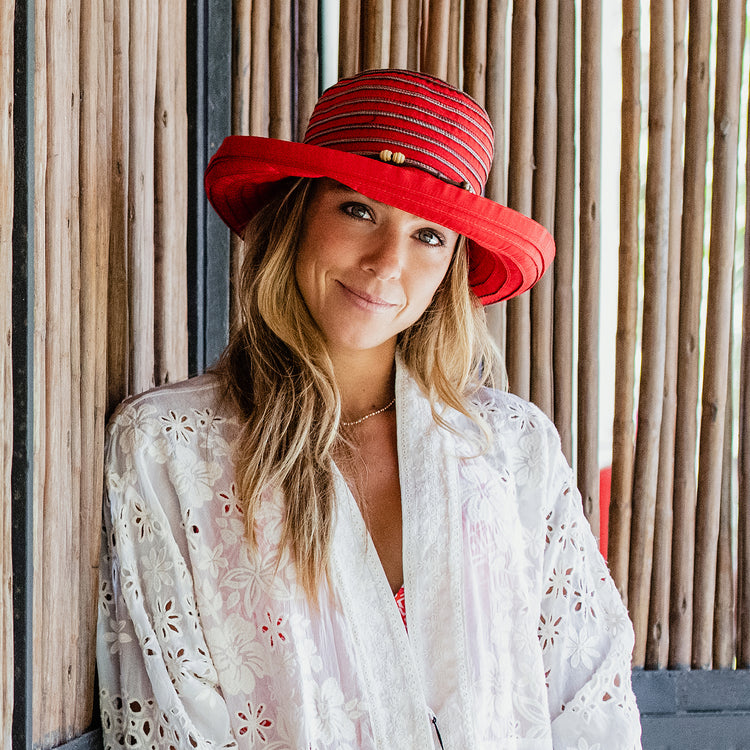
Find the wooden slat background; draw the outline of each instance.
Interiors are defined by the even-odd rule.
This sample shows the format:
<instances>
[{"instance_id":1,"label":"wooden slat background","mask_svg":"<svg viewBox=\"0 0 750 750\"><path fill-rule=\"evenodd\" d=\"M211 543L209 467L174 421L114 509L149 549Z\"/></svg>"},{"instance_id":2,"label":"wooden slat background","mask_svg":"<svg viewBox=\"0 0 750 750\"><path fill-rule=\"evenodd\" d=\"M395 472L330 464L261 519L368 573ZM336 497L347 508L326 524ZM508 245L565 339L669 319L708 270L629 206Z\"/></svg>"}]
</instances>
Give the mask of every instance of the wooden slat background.
<instances>
[{"instance_id":1,"label":"wooden slat background","mask_svg":"<svg viewBox=\"0 0 750 750\"><path fill-rule=\"evenodd\" d=\"M616 342L610 520L609 524L608 559L613 578L623 598L627 603L627 590L632 503L634 436L635 367L638 305L639 216L641 179L640 158L641 124L641 48L640 35L641 13L639 0L626 0L622 6L622 81L619 256L618 303Z\"/></svg>"},{"instance_id":2,"label":"wooden slat background","mask_svg":"<svg viewBox=\"0 0 750 750\"><path fill-rule=\"evenodd\" d=\"M33 731L35 747L53 747L82 733L92 722L94 706L94 649L105 415L128 393L187 376L186 214L187 210L186 7L184 0L132 4L124 0L36 0L34 110L35 214L34 383L34 638ZM5 404L2 421L2 539L8 540L9 493L11 407ZM1 284L10 284L10 233L13 190L3 189L0 207ZM10 727L12 668L8 647L11 629L2 627L2 728ZM12 61L12 6L9 17L4 4L0 20L2 73ZM3 585L0 613L4 619L10 615L9 561L10 544L3 542L0 562ZM3 117L0 159L5 187L13 168L9 120ZM3 404L10 398L8 337L3 336L0 382ZM5 291L0 312L3 329L9 324L11 294ZM3 97L12 92L12 79L3 78ZM4 99L3 113L13 114Z\"/></svg>"},{"instance_id":3,"label":"wooden slat background","mask_svg":"<svg viewBox=\"0 0 750 750\"><path fill-rule=\"evenodd\" d=\"M80 477L74 476L74 462L81 454L74 454L76 407L81 398L72 392L76 381L72 356L78 329L73 314L73 295L77 305L78 287L74 288L74 251L78 249L78 210L74 180L78 149L78 113L69 105L79 97L77 39L80 4L65 0L37 7L37 16L45 25L46 51L46 175L36 190L44 186L44 215L46 238L44 265L39 268L40 284L44 282L47 316L34 322L45 338L45 390L46 412L39 428L44 441L43 451L36 451L38 465L45 470L41 493L35 495L34 512L40 530L35 540L34 569L37 573L34 582L34 734L42 743L54 745L73 735L77 665L72 652L80 626L77 615L78 590L68 584L74 577L72 566L77 561L79 524L75 523L81 495L72 495Z\"/></svg>"},{"instance_id":4,"label":"wooden slat background","mask_svg":"<svg viewBox=\"0 0 750 750\"><path fill-rule=\"evenodd\" d=\"M535 11L536 3L531 0L513 2L511 42L510 96L512 103L509 114L509 158L507 170L507 205L527 215L532 214L534 159L534 67L527 62L535 59L536 19ZM507 303L507 317L505 350L510 389L524 398L529 398L531 365L530 358L530 295L523 295Z\"/></svg>"},{"instance_id":5,"label":"wooden slat background","mask_svg":"<svg viewBox=\"0 0 750 750\"><path fill-rule=\"evenodd\" d=\"M649 668L658 669L667 666L668 650L672 519L672 495L673 491L676 402L677 354L679 307L680 231L682 209L684 122L682 114L685 105L686 83L686 34L687 0L677 0L674 4L674 57L673 61L674 83L672 103L670 149L668 249L667 257L665 347L663 395L654 519L653 553L645 662Z\"/></svg>"},{"instance_id":6,"label":"wooden slat background","mask_svg":"<svg viewBox=\"0 0 750 750\"><path fill-rule=\"evenodd\" d=\"M689 3L689 29L685 135L685 155L681 236L679 332L677 376L677 409L675 435L672 554L670 597L670 632L668 664L670 668L689 668L691 661L691 637L693 602L693 571L695 528L697 419L695 407L699 400L700 338L700 313L704 242L707 140L709 113L709 77L704 72L710 68L711 4L693 0Z\"/></svg>"},{"instance_id":7,"label":"wooden slat background","mask_svg":"<svg viewBox=\"0 0 750 750\"><path fill-rule=\"evenodd\" d=\"M575 138L576 116L576 3L572 0L561 0L558 9L557 92L557 146L554 233L557 249L554 265L554 293L553 330L553 399L554 421L560 435L562 449L569 463L573 463L573 372L574 360L573 343L574 317L575 229L575 192L569 188L576 182L576 157Z\"/></svg>"},{"instance_id":8,"label":"wooden slat background","mask_svg":"<svg viewBox=\"0 0 750 750\"><path fill-rule=\"evenodd\" d=\"M495 151L505 154L506 138L506 61L508 49L508 40L506 36L506 24L508 4L507 0L488 0L487 9L487 36L485 90L484 103L495 129ZM502 164L495 163L490 172L485 192L488 197L503 203L507 201L507 171ZM506 324L505 305L493 305L488 311L488 326L501 348L505 350L505 332Z\"/></svg>"},{"instance_id":9,"label":"wooden slat background","mask_svg":"<svg viewBox=\"0 0 750 750\"><path fill-rule=\"evenodd\" d=\"M588 519L599 534L599 395L615 404L608 547L611 570L636 622L635 663L652 668L750 667L750 608L749 315L734 332L729 324L733 290L750 255L737 252L736 170L739 138L748 139L739 97L745 4L738 0L719 3L717 19L703 0L651 5L648 39L640 38L642 2L623 2L620 206L616 382L599 384L601 213L601 0L341 0L339 75L374 66L409 67L446 76L487 106L496 128L496 157L486 194L537 218L555 233L559 253L551 271L529 296L488 309L491 329L506 356L511 390L536 400L557 424L565 454L574 465ZM104 418L126 394L187 375L187 206L186 0L35 0L35 215L34 442L35 447L34 732L36 746L49 747L81 733L90 723L93 706L93 645ZM318 4L313 0L234 0L231 31L233 132L300 139L318 92ZM11 430L10 344L6 334L0 341L0 509L0 620L0 723L10 726L12 678L9 535ZM0 18L0 177L11 185L13 167L11 111L13 3L4 3ZM0 332L9 331L12 189L0 194ZM649 127L642 126L641 94L649 88ZM734 304L750 307L748 277ZM232 268L238 268L242 247L233 241ZM741 365L730 359L741 336ZM713 169L708 189L705 177L709 155ZM736 456L739 487L731 483ZM702 305L708 333L701 338Z\"/></svg>"},{"instance_id":10,"label":"wooden slat background","mask_svg":"<svg viewBox=\"0 0 750 750\"><path fill-rule=\"evenodd\" d=\"M599 323L601 231L601 86L602 0L583 0L581 7L581 76L580 111L587 114L580 119L580 204L578 221L580 234L578 300L579 298L577 368L578 382L577 447L577 479L582 498L584 511L597 538L599 534L598 407L599 379Z\"/></svg>"},{"instance_id":11,"label":"wooden slat background","mask_svg":"<svg viewBox=\"0 0 750 750\"><path fill-rule=\"evenodd\" d=\"M743 293L743 319L741 337L739 400L738 475L738 590L736 602L737 618L737 668L750 669L750 311L750 273L744 273ZM744 241L744 269L750 268L750 234L746 229ZM750 191L746 191L745 217L750 216ZM745 167L745 185L750 181L750 158ZM746 144L750 147L750 127L748 129Z\"/></svg>"},{"instance_id":12,"label":"wooden slat background","mask_svg":"<svg viewBox=\"0 0 750 750\"><path fill-rule=\"evenodd\" d=\"M534 128L534 171L532 213L533 218L553 233L555 212L557 145L557 86L558 0L540 0L537 4L536 47L536 74ZM553 332L554 270L550 269L536 285L531 294L531 341L530 398L554 421L553 378Z\"/></svg>"},{"instance_id":13,"label":"wooden slat background","mask_svg":"<svg viewBox=\"0 0 750 750\"><path fill-rule=\"evenodd\" d=\"M657 42L652 49L649 74L649 148L646 182L646 205L644 251L644 272L642 354L635 460L640 469L634 477L632 500L633 507L629 570L628 606L637 636L633 661L641 667L645 660L645 644L648 619L650 582L653 557L653 541L659 459L659 442L663 399L666 334L667 268L669 242L669 225L673 76L673 10L664 3L650 10L651 39Z\"/></svg>"},{"instance_id":14,"label":"wooden slat background","mask_svg":"<svg viewBox=\"0 0 750 750\"><path fill-rule=\"evenodd\" d=\"M103 468L103 435L106 404L106 372L101 363L106 362L106 316L110 218L111 108L111 63L104 52L112 41L111 12L108 19L103 5L93 0L81 0L80 82L81 92L79 180L80 184L80 431L80 518L92 521L100 514L101 479ZM78 622L87 623L94 619L97 609L98 581L98 547L99 529L91 522L80 525ZM89 656L95 646L95 634L85 627L80 632L77 643L77 674L75 727L82 727L92 718L89 706L93 704L94 672Z\"/></svg>"},{"instance_id":15,"label":"wooden slat background","mask_svg":"<svg viewBox=\"0 0 750 750\"><path fill-rule=\"evenodd\" d=\"M728 0L719 4L717 26L716 96L714 110L714 130L711 226L706 331L706 341L711 343L705 347L697 495L693 621L692 636L692 668L710 668L712 663L712 645L723 457L724 425L726 405L733 270L735 242L739 102L745 3L738 0Z\"/></svg>"},{"instance_id":16,"label":"wooden slat background","mask_svg":"<svg viewBox=\"0 0 750 750\"><path fill-rule=\"evenodd\" d=\"M179 381L186 378L188 357L187 340L187 260L185 250L187 242L187 188L188 180L187 159L186 67L180 62L186 58L185 30L187 9L185 0L158 0L158 34L154 115L155 125L153 162L155 167L154 184L155 215L154 220L154 381L162 383Z\"/></svg>"}]
</instances>

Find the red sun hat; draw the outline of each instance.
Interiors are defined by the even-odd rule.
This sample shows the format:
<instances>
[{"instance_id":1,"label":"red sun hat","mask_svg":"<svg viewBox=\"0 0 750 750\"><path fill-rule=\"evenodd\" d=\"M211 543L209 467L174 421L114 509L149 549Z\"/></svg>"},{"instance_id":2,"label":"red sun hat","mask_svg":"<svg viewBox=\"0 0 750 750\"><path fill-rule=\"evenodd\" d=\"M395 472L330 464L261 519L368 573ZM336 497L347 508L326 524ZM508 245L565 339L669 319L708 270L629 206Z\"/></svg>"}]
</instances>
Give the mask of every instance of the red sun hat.
<instances>
[{"instance_id":1,"label":"red sun hat","mask_svg":"<svg viewBox=\"0 0 750 750\"><path fill-rule=\"evenodd\" d=\"M342 80L325 91L316 104L302 143L252 136L228 136L211 159L205 174L205 188L209 201L225 223L239 235L265 202L275 182L288 177L331 178L374 200L385 203L460 233L468 239L469 285L484 305L496 302L524 293L540 278L554 257L554 242L550 234L534 220L482 196L493 156L493 129L486 111L465 93L434 77L407 70L370 70Z\"/></svg>"}]
</instances>

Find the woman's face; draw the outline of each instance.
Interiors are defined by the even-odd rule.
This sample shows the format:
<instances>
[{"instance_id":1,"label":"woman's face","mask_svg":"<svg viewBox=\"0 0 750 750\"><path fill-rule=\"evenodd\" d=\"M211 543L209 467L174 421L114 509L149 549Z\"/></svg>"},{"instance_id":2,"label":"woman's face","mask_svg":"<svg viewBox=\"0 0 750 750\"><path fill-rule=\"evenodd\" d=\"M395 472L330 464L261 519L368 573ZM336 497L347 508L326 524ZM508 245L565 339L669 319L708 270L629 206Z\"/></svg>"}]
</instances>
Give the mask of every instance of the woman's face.
<instances>
[{"instance_id":1,"label":"woman's face","mask_svg":"<svg viewBox=\"0 0 750 750\"><path fill-rule=\"evenodd\" d=\"M388 205L378 202L332 180L324 179L318 182L306 213L296 263L296 279L306 305L325 337L331 353L361 351L383 346L394 348L396 336L417 320L426 309L448 269L459 235L455 232Z\"/></svg>"}]
</instances>

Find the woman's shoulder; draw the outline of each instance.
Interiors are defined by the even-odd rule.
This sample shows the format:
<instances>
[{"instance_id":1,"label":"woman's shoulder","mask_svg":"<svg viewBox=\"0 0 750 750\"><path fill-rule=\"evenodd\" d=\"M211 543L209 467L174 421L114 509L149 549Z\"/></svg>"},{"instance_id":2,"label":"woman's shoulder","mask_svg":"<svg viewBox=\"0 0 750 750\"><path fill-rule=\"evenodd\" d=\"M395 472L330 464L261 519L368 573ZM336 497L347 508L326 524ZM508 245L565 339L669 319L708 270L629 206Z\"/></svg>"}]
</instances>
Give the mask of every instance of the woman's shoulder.
<instances>
[{"instance_id":1,"label":"woman's shoulder","mask_svg":"<svg viewBox=\"0 0 750 750\"><path fill-rule=\"evenodd\" d=\"M519 496L523 498L522 504L524 517L535 519L546 516L560 492L564 492L571 479L571 471L563 454L559 433L550 418L537 405L516 395L486 388L476 394L475 407L490 428L491 437L488 449L484 456L492 464L512 473ZM544 488L548 489L550 493L538 491Z\"/></svg>"},{"instance_id":2,"label":"woman's shoulder","mask_svg":"<svg viewBox=\"0 0 750 750\"><path fill-rule=\"evenodd\" d=\"M535 404L514 394L489 388L482 388L475 395L472 401L479 415L489 427L490 441L488 456L507 461L512 454L519 461L530 462L538 465L538 473L542 473L553 466L563 468L568 466L562 458L562 448L558 431L551 419Z\"/></svg>"},{"instance_id":3,"label":"woman's shoulder","mask_svg":"<svg viewBox=\"0 0 750 750\"><path fill-rule=\"evenodd\" d=\"M473 396L471 400L481 417L488 422L493 432L509 430L524 433L533 433L546 434L551 432L556 434L556 430L551 421L543 411L533 403L509 392L487 387L481 387Z\"/></svg>"},{"instance_id":4,"label":"woman's shoulder","mask_svg":"<svg viewBox=\"0 0 750 750\"><path fill-rule=\"evenodd\" d=\"M206 373L189 379L156 387L144 392L129 397L119 404L109 420L108 430L110 434L135 425L143 428L151 424L167 429L174 424L173 429L196 429L212 421L233 421L233 411L230 399L227 395L219 377L212 373Z\"/></svg>"}]
</instances>

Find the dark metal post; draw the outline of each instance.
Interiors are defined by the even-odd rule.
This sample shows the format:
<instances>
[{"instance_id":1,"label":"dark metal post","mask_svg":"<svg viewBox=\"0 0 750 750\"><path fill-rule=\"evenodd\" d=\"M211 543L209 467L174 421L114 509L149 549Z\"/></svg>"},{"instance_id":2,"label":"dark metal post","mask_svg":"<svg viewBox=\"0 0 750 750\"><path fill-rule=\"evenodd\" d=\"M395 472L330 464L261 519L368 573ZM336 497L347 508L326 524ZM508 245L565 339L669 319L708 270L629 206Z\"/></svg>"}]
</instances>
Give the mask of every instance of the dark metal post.
<instances>
[{"instance_id":1,"label":"dark metal post","mask_svg":"<svg viewBox=\"0 0 750 750\"><path fill-rule=\"evenodd\" d=\"M14 656L14 703L12 733L12 747L16 750L32 748L33 612L33 413L34 258L34 3L16 2L14 36L14 182L12 324L13 426L12 494L12 545Z\"/></svg>"},{"instance_id":2,"label":"dark metal post","mask_svg":"<svg viewBox=\"0 0 750 750\"><path fill-rule=\"evenodd\" d=\"M227 343L229 324L229 231L207 203L203 187L203 176L208 161L226 135L230 135L231 119L231 35L232 13L231 0L190 0L188 4L187 40L188 54L188 159L189 175L188 198L188 246L189 366L190 374L198 374L214 362Z\"/></svg>"}]
</instances>

